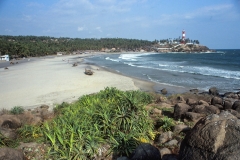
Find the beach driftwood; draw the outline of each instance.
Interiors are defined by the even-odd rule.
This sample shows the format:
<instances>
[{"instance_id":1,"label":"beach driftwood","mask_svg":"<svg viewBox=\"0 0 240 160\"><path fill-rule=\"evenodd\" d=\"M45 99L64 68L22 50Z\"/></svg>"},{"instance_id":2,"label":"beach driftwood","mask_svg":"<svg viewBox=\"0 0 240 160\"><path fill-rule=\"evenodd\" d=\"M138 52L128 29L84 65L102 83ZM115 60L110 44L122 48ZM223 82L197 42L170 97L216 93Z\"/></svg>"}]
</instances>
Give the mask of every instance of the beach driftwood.
<instances>
[{"instance_id":1,"label":"beach driftwood","mask_svg":"<svg viewBox=\"0 0 240 160\"><path fill-rule=\"evenodd\" d=\"M86 69L85 67L85 72L83 72L87 75L93 75L93 71L89 69Z\"/></svg>"}]
</instances>

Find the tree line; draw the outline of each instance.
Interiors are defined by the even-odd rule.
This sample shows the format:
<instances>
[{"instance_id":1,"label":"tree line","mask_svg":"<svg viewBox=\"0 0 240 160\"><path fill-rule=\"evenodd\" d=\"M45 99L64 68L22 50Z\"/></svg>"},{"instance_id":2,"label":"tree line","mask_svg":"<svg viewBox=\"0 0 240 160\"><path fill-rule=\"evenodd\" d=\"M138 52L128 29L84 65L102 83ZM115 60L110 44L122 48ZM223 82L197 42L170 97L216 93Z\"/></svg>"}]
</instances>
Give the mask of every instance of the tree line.
<instances>
[{"instance_id":1,"label":"tree line","mask_svg":"<svg viewBox=\"0 0 240 160\"><path fill-rule=\"evenodd\" d=\"M6 54L10 56L10 58L32 57L41 56L52 55L58 52L62 52L71 53L75 51L79 51L92 50L99 51L104 48L107 49L115 48L117 52L122 50L127 51L133 51L141 49L141 48L148 49L152 46L159 43L166 44L173 44L173 42L181 43L181 38L169 39L156 40L152 41L144 40L133 39L119 38L102 38L98 39L94 38L87 38L83 39L79 38L74 38L62 37L58 38L46 36L8 36L0 35L0 55L4 55ZM199 44L199 40L194 40L186 39L184 43L192 43Z\"/></svg>"},{"instance_id":2,"label":"tree line","mask_svg":"<svg viewBox=\"0 0 240 160\"><path fill-rule=\"evenodd\" d=\"M62 37L58 38L45 36L0 36L0 51L1 55L8 54L11 58L16 57L32 57L50 55L56 54L58 52L63 52L70 53L74 51L93 50L99 51L103 48L107 48L109 49L114 48L118 49L119 48L125 50L131 50L147 46L150 46L155 43L150 41L144 40L131 39L117 38L103 38L99 39L93 38L88 38L84 39L78 38L72 38Z\"/></svg>"}]
</instances>

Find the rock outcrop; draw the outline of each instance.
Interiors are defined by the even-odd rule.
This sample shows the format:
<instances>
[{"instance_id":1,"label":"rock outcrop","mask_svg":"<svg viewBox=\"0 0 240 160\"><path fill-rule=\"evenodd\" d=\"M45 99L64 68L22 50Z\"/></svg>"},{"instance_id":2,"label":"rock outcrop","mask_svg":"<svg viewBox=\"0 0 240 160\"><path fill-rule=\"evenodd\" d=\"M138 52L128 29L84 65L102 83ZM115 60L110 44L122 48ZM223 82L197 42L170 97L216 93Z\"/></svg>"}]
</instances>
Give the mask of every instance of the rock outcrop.
<instances>
[{"instance_id":1,"label":"rock outcrop","mask_svg":"<svg viewBox=\"0 0 240 160\"><path fill-rule=\"evenodd\" d=\"M155 147L150 144L146 143L143 143L139 145L132 154L131 159L132 160L160 160L161 158L161 156L159 150Z\"/></svg>"},{"instance_id":2,"label":"rock outcrop","mask_svg":"<svg viewBox=\"0 0 240 160\"><path fill-rule=\"evenodd\" d=\"M181 145L179 155L179 160L204 160L208 159L221 160L227 160L240 159L240 154L239 150L240 146L240 120L236 117L226 111L222 111L219 115L213 114L201 119L194 127L185 137Z\"/></svg>"},{"instance_id":3,"label":"rock outcrop","mask_svg":"<svg viewBox=\"0 0 240 160\"><path fill-rule=\"evenodd\" d=\"M14 149L5 147L1 148L0 149L0 160L26 160L26 158L24 156L23 152L19 150Z\"/></svg>"}]
</instances>

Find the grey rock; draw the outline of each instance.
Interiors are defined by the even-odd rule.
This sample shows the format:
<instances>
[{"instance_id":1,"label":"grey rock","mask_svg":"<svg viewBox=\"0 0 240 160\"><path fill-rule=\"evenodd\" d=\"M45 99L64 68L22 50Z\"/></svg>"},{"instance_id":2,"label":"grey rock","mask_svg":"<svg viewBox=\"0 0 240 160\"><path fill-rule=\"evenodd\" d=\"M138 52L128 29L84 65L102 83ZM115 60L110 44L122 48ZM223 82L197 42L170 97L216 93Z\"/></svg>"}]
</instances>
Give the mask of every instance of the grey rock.
<instances>
[{"instance_id":1,"label":"grey rock","mask_svg":"<svg viewBox=\"0 0 240 160\"><path fill-rule=\"evenodd\" d=\"M165 95L168 93L166 89L167 88L165 88L161 90L161 93Z\"/></svg>"},{"instance_id":2,"label":"grey rock","mask_svg":"<svg viewBox=\"0 0 240 160\"><path fill-rule=\"evenodd\" d=\"M162 157L167 154L172 154L170 150L167 148L164 148L160 149L161 158Z\"/></svg>"},{"instance_id":3,"label":"grey rock","mask_svg":"<svg viewBox=\"0 0 240 160\"><path fill-rule=\"evenodd\" d=\"M183 97L182 96L178 96L177 99L178 101L184 103L185 101Z\"/></svg>"},{"instance_id":4,"label":"grey rock","mask_svg":"<svg viewBox=\"0 0 240 160\"><path fill-rule=\"evenodd\" d=\"M174 118L179 119L183 119L184 118L183 116L187 111L188 113L188 110L192 108L192 107L184 103L177 103L174 107Z\"/></svg>"},{"instance_id":5,"label":"grey rock","mask_svg":"<svg viewBox=\"0 0 240 160\"><path fill-rule=\"evenodd\" d=\"M240 159L240 154L239 150L240 146L240 121L233 115L226 111L222 111L219 115L214 114L200 120L194 127L185 137L181 144L179 155L179 160L206 160L210 159L219 160L227 160Z\"/></svg>"},{"instance_id":6,"label":"grey rock","mask_svg":"<svg viewBox=\"0 0 240 160\"><path fill-rule=\"evenodd\" d=\"M216 87L211 87L209 90L209 94L212 95L219 95L219 93Z\"/></svg>"},{"instance_id":7,"label":"grey rock","mask_svg":"<svg viewBox=\"0 0 240 160\"><path fill-rule=\"evenodd\" d=\"M198 104L197 103L197 101L193 99L189 98L186 100L186 103L191 106L194 105Z\"/></svg>"},{"instance_id":8,"label":"grey rock","mask_svg":"<svg viewBox=\"0 0 240 160\"><path fill-rule=\"evenodd\" d=\"M225 100L224 103L223 107L225 110L233 108L232 107L232 102L228 100Z\"/></svg>"},{"instance_id":9,"label":"grey rock","mask_svg":"<svg viewBox=\"0 0 240 160\"><path fill-rule=\"evenodd\" d=\"M211 100L211 105L219 104L222 105L223 103L223 102L222 98L218 97L213 97Z\"/></svg>"},{"instance_id":10,"label":"grey rock","mask_svg":"<svg viewBox=\"0 0 240 160\"><path fill-rule=\"evenodd\" d=\"M177 124L179 125L175 125L173 129L173 132L176 133L184 132L184 133L190 130L191 128L186 125L182 124Z\"/></svg>"},{"instance_id":11,"label":"grey rock","mask_svg":"<svg viewBox=\"0 0 240 160\"><path fill-rule=\"evenodd\" d=\"M195 122L204 117L205 115L205 114L190 112L186 112L185 114L185 118L188 120Z\"/></svg>"},{"instance_id":12,"label":"grey rock","mask_svg":"<svg viewBox=\"0 0 240 160\"><path fill-rule=\"evenodd\" d=\"M177 146L178 145L178 141L176 139L172 139L174 140L171 140L165 143L164 145L170 147Z\"/></svg>"},{"instance_id":13,"label":"grey rock","mask_svg":"<svg viewBox=\"0 0 240 160\"><path fill-rule=\"evenodd\" d=\"M161 158L161 156L159 150L155 147L150 144L146 143L143 143L141 144L136 148L132 154L131 159L132 160L160 160Z\"/></svg>"},{"instance_id":14,"label":"grey rock","mask_svg":"<svg viewBox=\"0 0 240 160\"><path fill-rule=\"evenodd\" d=\"M0 160L25 160L25 158L23 152L22 152L19 150L18 150L11 148L3 147L5 148L0 148Z\"/></svg>"},{"instance_id":15,"label":"grey rock","mask_svg":"<svg viewBox=\"0 0 240 160\"><path fill-rule=\"evenodd\" d=\"M233 109L240 113L240 101L235 101L232 106L232 110Z\"/></svg>"},{"instance_id":16,"label":"grey rock","mask_svg":"<svg viewBox=\"0 0 240 160\"><path fill-rule=\"evenodd\" d=\"M199 100L198 103L200 105L209 106L209 103L205 102L207 101Z\"/></svg>"},{"instance_id":17,"label":"grey rock","mask_svg":"<svg viewBox=\"0 0 240 160\"><path fill-rule=\"evenodd\" d=\"M167 132L165 132L160 135L158 139L158 143L162 144L170 140L171 139L172 139L173 132L169 131Z\"/></svg>"},{"instance_id":18,"label":"grey rock","mask_svg":"<svg viewBox=\"0 0 240 160\"><path fill-rule=\"evenodd\" d=\"M124 157L118 157L117 160L131 160L127 157L123 156Z\"/></svg>"},{"instance_id":19,"label":"grey rock","mask_svg":"<svg viewBox=\"0 0 240 160\"><path fill-rule=\"evenodd\" d=\"M193 93L198 93L200 91L197 89L190 89L192 90L188 90Z\"/></svg>"}]
</instances>

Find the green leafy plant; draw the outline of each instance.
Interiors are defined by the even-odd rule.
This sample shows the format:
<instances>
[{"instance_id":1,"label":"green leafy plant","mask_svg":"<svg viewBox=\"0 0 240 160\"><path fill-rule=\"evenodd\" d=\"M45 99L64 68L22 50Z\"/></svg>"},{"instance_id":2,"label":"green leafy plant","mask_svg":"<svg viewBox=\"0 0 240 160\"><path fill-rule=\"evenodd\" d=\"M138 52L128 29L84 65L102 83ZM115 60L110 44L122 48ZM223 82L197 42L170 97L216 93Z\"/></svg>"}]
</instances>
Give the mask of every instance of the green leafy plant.
<instances>
[{"instance_id":1,"label":"green leafy plant","mask_svg":"<svg viewBox=\"0 0 240 160\"><path fill-rule=\"evenodd\" d=\"M171 118L169 118L165 116L164 117L160 119L161 127L160 128L164 131L170 131L171 130L171 126L172 128L175 124L173 119Z\"/></svg>"},{"instance_id":2,"label":"green leafy plant","mask_svg":"<svg viewBox=\"0 0 240 160\"><path fill-rule=\"evenodd\" d=\"M13 107L10 111L10 113L17 115L15 114L21 114L25 111L24 110L21 106L17 106Z\"/></svg>"},{"instance_id":3,"label":"green leafy plant","mask_svg":"<svg viewBox=\"0 0 240 160\"><path fill-rule=\"evenodd\" d=\"M115 88L110 88L108 87L96 94L86 95L79 98L77 102L70 104L64 103L56 107L55 111L57 115L53 120L46 122L41 125L40 130L36 130L33 128L26 127L22 132L23 134L28 135L41 136L44 142L50 144L48 159L96 159L102 146L107 143L111 145L109 151L119 155L129 155L139 142L138 139L142 137L147 141L151 141L151 136L147 136L153 131L153 124L151 120L148 116L148 112L144 109L146 105L152 102L152 98L149 94L139 91L121 91Z\"/></svg>"}]
</instances>

